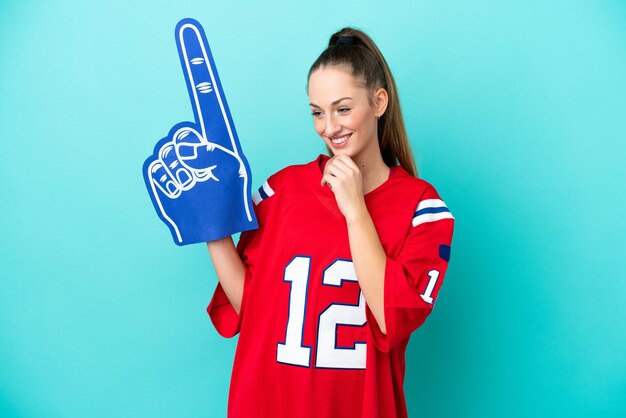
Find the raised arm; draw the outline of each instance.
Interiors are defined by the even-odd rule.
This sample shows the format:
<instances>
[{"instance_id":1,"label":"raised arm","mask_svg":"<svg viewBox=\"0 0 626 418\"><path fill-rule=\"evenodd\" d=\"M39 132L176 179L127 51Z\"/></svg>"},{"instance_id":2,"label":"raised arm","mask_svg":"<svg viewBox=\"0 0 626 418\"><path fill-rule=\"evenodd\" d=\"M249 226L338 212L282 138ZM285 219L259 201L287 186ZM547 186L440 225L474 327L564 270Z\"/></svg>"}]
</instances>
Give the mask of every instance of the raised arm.
<instances>
[{"instance_id":1,"label":"raised arm","mask_svg":"<svg viewBox=\"0 0 626 418\"><path fill-rule=\"evenodd\" d=\"M232 337L239 332L242 320L245 315L246 297L260 251L260 244L268 212L273 200L269 198L275 194L267 180L252 197L259 222L259 228L242 232L236 247L230 236L222 239L207 242L207 247L214 265L219 282L209 305L207 311L219 334L228 338Z\"/></svg>"}]
</instances>

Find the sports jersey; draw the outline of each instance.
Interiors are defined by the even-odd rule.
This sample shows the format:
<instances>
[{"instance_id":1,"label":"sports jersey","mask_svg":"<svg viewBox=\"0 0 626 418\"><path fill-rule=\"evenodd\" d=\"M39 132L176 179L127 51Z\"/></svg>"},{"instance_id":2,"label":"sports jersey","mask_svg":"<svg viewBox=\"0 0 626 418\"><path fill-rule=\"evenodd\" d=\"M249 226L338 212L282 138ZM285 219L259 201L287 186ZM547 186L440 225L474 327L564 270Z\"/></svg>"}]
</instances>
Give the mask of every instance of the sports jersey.
<instances>
[{"instance_id":1,"label":"sports jersey","mask_svg":"<svg viewBox=\"0 0 626 418\"><path fill-rule=\"evenodd\" d=\"M384 276L384 310L386 333L381 331L360 290L351 257L346 220L339 209L332 191L320 185L324 165L329 157L321 154L317 159L307 164L289 166L269 177L253 197L260 229L242 232L237 249L246 267L241 308L238 316L219 283L207 310L219 334L225 337L239 336L234 362L229 395L228 416L235 418L261 417L316 418L387 418L407 416L403 386L405 371L405 352L411 333L423 323L433 308L447 268L455 219L432 185L409 175L402 167L391 167L389 178L381 185L363 197L387 257Z\"/></svg>"}]
</instances>

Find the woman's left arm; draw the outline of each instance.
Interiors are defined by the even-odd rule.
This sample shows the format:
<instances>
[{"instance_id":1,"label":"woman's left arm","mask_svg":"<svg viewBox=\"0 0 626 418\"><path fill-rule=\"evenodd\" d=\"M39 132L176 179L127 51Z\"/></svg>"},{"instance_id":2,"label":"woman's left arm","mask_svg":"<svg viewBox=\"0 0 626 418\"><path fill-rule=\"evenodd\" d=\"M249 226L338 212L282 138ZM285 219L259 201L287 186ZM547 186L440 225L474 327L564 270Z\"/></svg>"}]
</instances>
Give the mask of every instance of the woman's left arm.
<instances>
[{"instance_id":1,"label":"woman's left arm","mask_svg":"<svg viewBox=\"0 0 626 418\"><path fill-rule=\"evenodd\" d=\"M356 164L348 156L340 155L332 158L327 163L322 180L322 185L329 184L335 196L337 203L347 222L350 249L358 281L368 306L375 318L382 333L386 334L384 307L384 281L386 261L386 255L371 217L365 204L361 172Z\"/></svg>"},{"instance_id":2,"label":"woman's left arm","mask_svg":"<svg viewBox=\"0 0 626 418\"><path fill-rule=\"evenodd\" d=\"M382 333L386 335L386 330L384 310L384 280L386 260L386 256L369 212L365 209L346 218L348 229L350 247L356 274L362 291L368 306L375 318Z\"/></svg>"}]
</instances>

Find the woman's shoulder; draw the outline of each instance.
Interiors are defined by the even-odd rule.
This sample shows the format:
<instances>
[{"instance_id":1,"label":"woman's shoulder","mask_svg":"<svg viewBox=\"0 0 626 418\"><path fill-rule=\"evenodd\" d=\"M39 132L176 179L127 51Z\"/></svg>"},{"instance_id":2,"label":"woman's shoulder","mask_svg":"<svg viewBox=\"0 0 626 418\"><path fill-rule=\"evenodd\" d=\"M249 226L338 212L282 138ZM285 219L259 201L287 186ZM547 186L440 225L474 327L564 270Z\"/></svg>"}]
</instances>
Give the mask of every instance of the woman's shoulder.
<instances>
[{"instance_id":1,"label":"woman's shoulder","mask_svg":"<svg viewBox=\"0 0 626 418\"><path fill-rule=\"evenodd\" d=\"M436 193L436 190L432 183L422 178L415 177L409 174L405 169L400 166L392 167L394 171L391 178L394 180L391 185L395 189L395 193L400 191L404 194L421 195L429 191Z\"/></svg>"},{"instance_id":2,"label":"woman's shoulder","mask_svg":"<svg viewBox=\"0 0 626 418\"><path fill-rule=\"evenodd\" d=\"M309 162L290 165L279 170L268 177L267 182L274 187L285 187L302 185L305 182L315 180L318 176L321 180L321 174L320 167L322 162L329 158L321 153L317 158Z\"/></svg>"},{"instance_id":3,"label":"woman's shoulder","mask_svg":"<svg viewBox=\"0 0 626 418\"><path fill-rule=\"evenodd\" d=\"M302 189L302 186L313 181L320 156L315 160L307 163L290 165L279 170L269 176L252 195L252 200L256 206L265 207L268 205L260 205L262 201L267 201L272 197L276 195L283 196ZM271 199L273 202L277 199Z\"/></svg>"}]
</instances>

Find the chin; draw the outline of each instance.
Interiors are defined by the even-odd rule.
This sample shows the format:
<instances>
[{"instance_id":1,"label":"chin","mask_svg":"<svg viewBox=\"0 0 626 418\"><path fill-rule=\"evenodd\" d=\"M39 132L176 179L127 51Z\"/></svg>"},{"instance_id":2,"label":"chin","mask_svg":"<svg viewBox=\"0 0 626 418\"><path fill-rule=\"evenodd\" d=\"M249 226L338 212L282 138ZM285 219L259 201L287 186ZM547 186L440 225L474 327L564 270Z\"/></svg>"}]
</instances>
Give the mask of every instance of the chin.
<instances>
[{"instance_id":1,"label":"chin","mask_svg":"<svg viewBox=\"0 0 626 418\"><path fill-rule=\"evenodd\" d=\"M349 151L351 150L343 149L335 150L332 148L330 148L332 154L335 155L345 155L351 158L353 158L354 157L352 152Z\"/></svg>"}]
</instances>

